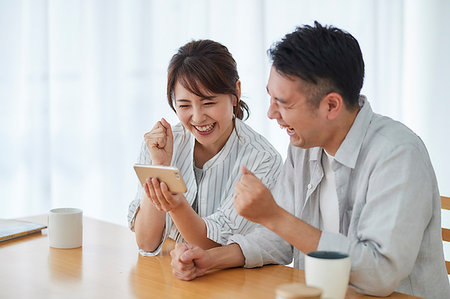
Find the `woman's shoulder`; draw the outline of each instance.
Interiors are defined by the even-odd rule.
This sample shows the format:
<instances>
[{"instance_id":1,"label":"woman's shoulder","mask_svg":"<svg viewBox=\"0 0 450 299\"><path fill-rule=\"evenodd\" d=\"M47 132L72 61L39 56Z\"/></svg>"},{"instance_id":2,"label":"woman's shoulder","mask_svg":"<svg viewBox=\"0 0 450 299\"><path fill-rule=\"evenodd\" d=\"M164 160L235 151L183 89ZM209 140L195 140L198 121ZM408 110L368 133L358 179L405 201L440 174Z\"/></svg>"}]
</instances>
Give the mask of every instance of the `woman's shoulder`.
<instances>
[{"instance_id":1,"label":"woman's shoulder","mask_svg":"<svg viewBox=\"0 0 450 299\"><path fill-rule=\"evenodd\" d=\"M178 123L172 126L172 131L174 139L174 142L178 142L183 143L188 142L192 137L191 133L187 130L185 129L181 123Z\"/></svg>"},{"instance_id":2,"label":"woman's shoulder","mask_svg":"<svg viewBox=\"0 0 450 299\"><path fill-rule=\"evenodd\" d=\"M182 134L186 131L180 122L176 124L171 126L172 131L175 137L175 134Z\"/></svg>"},{"instance_id":3,"label":"woman's shoulder","mask_svg":"<svg viewBox=\"0 0 450 299\"><path fill-rule=\"evenodd\" d=\"M265 152L271 155L281 156L278 152L270 142L261 134L257 132L250 126L241 120L237 119L236 122L236 126L237 138L241 145L259 152Z\"/></svg>"}]
</instances>

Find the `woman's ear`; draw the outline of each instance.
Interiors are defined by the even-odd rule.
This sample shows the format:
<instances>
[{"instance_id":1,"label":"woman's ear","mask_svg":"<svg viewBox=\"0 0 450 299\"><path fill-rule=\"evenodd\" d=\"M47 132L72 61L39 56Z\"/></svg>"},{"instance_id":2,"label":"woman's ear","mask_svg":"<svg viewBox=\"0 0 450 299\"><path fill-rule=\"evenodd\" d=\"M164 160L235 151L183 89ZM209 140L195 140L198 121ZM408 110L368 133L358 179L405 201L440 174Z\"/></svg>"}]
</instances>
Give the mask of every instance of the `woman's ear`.
<instances>
[{"instance_id":1,"label":"woman's ear","mask_svg":"<svg viewBox=\"0 0 450 299\"><path fill-rule=\"evenodd\" d=\"M241 98L241 81L239 80L237 80L236 85L236 92L238 97L237 99L233 97L233 106L236 106L237 105L237 101Z\"/></svg>"}]
</instances>

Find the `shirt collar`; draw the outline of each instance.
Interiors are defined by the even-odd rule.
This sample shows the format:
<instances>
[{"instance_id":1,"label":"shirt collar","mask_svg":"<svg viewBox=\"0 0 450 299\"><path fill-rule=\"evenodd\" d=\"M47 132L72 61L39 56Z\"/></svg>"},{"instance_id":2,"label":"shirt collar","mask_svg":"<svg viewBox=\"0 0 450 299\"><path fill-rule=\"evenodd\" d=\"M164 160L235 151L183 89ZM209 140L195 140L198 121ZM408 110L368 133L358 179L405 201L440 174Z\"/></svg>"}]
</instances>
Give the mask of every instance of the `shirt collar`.
<instances>
[{"instance_id":1,"label":"shirt collar","mask_svg":"<svg viewBox=\"0 0 450 299\"><path fill-rule=\"evenodd\" d=\"M361 95L359 99L359 104L361 108L356 117L350 129L335 155L335 160L345 166L353 169L355 167L358 156L367 131L373 115L374 114L368 101L365 96Z\"/></svg>"},{"instance_id":2,"label":"shirt collar","mask_svg":"<svg viewBox=\"0 0 450 299\"><path fill-rule=\"evenodd\" d=\"M358 156L366 133L372 118L373 112L369 103L365 96L361 95L359 99L359 105L361 108L356 117L350 129L335 155L334 157L335 161L340 163L345 166L353 169L355 167ZM316 147L310 149L310 161L320 161L323 149L320 147Z\"/></svg>"}]
</instances>

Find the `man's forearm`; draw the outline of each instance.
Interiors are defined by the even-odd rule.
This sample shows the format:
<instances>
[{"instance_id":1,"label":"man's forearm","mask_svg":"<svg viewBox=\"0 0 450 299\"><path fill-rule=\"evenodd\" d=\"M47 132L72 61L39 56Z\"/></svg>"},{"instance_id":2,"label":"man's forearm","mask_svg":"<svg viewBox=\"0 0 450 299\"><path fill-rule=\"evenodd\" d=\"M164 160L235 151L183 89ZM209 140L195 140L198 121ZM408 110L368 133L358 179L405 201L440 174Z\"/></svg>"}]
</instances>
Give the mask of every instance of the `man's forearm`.
<instances>
[{"instance_id":1,"label":"man's forearm","mask_svg":"<svg viewBox=\"0 0 450 299\"><path fill-rule=\"evenodd\" d=\"M293 215L282 208L280 206L273 214L271 218L264 221L261 224L265 226L281 237L286 241L304 253L306 253L317 250L321 235L321 231L298 218Z\"/></svg>"},{"instance_id":2,"label":"man's forearm","mask_svg":"<svg viewBox=\"0 0 450 299\"><path fill-rule=\"evenodd\" d=\"M245 264L245 258L239 245L235 243L232 244L213 248L208 250L208 254L209 253L213 262L210 269L225 269L229 268L240 267Z\"/></svg>"}]
</instances>

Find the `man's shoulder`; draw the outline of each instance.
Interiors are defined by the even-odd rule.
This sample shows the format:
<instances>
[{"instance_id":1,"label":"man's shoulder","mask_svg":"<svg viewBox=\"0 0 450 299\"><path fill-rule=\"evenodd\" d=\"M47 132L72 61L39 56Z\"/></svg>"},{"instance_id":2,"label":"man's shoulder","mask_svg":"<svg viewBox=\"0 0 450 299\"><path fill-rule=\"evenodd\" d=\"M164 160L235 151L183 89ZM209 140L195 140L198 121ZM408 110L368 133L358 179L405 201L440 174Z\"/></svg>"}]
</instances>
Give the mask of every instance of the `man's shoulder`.
<instances>
[{"instance_id":1,"label":"man's shoulder","mask_svg":"<svg viewBox=\"0 0 450 299\"><path fill-rule=\"evenodd\" d=\"M370 143L375 144L386 147L391 149L399 146L403 146L424 147L423 143L419 136L412 131L409 127L402 123L385 116L374 114L366 134L365 139L365 143Z\"/></svg>"}]
</instances>

